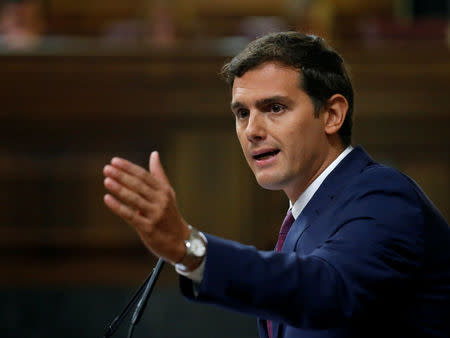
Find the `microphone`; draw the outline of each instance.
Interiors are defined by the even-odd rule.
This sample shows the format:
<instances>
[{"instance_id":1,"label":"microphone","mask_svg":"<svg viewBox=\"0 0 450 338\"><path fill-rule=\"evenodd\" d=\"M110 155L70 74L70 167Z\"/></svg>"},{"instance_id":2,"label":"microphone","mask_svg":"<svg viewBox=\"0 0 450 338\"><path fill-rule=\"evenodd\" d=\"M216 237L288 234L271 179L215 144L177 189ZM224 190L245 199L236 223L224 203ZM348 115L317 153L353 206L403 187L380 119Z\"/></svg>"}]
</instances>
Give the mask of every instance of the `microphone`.
<instances>
[{"instance_id":1,"label":"microphone","mask_svg":"<svg viewBox=\"0 0 450 338\"><path fill-rule=\"evenodd\" d=\"M139 305L139 317L134 320L133 326L136 324L142 314L151 292L161 269L163 265L164 261L160 258L156 266L150 273L139 288L135 293L132 298L121 313L117 316L114 319L106 328L104 338L108 338L113 336L124 319L139 300L140 307ZM136 315L137 308L133 315L133 319Z\"/></svg>"},{"instance_id":2,"label":"microphone","mask_svg":"<svg viewBox=\"0 0 450 338\"><path fill-rule=\"evenodd\" d=\"M160 257L157 263L151 274L150 280L149 280L139 301L133 314L131 322L129 327L128 338L131 338L134 328L137 324L142 316L143 313L149 298L151 294L157 279L164 264L164 260Z\"/></svg>"}]
</instances>

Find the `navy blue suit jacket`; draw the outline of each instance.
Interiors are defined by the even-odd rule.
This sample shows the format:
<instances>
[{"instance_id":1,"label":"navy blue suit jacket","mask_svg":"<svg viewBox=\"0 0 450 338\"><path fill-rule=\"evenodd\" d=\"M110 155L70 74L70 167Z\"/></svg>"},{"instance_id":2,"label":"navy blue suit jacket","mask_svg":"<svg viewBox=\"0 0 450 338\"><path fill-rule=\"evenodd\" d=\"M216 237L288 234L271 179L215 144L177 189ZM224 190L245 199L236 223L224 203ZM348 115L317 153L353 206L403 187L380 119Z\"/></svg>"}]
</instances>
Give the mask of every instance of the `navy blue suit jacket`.
<instances>
[{"instance_id":1,"label":"navy blue suit jacket","mask_svg":"<svg viewBox=\"0 0 450 338\"><path fill-rule=\"evenodd\" d=\"M450 337L450 230L444 218L416 184L411 179L395 170L375 163L361 147L357 147L331 172L294 223L286 239L282 252L259 251L253 247L207 235L208 250L203 279L194 296L191 281L181 277L181 289L184 295L193 300L216 304L229 309L257 316L260 337L267 337L266 318L273 321L273 338L284 337L320 338L339 337L418 337Z\"/></svg>"}]
</instances>

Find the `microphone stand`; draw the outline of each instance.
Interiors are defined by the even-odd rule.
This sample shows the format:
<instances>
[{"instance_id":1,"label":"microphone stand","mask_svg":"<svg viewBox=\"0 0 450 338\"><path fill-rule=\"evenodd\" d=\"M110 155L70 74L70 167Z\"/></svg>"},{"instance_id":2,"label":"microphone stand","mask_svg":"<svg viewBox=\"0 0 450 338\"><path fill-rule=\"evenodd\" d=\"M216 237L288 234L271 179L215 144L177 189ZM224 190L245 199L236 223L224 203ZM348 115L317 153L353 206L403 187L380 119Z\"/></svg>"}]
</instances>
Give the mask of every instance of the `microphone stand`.
<instances>
[{"instance_id":1,"label":"microphone stand","mask_svg":"<svg viewBox=\"0 0 450 338\"><path fill-rule=\"evenodd\" d=\"M149 298L151 294L157 279L162 268L164 264L164 260L160 257L153 271L149 281L146 286L144 291L139 301L133 314L131 322L129 327L128 338L131 338L133 333L134 328L137 324L142 316L143 313Z\"/></svg>"},{"instance_id":2,"label":"microphone stand","mask_svg":"<svg viewBox=\"0 0 450 338\"><path fill-rule=\"evenodd\" d=\"M139 302L133 315L132 323L129 334L132 334L133 329L131 327L136 325L142 315L143 311L158 277L161 270L164 264L164 262L160 257L154 269L150 273L121 313L117 316L114 319L107 327L103 338L108 338L112 337L117 330L123 320L139 300Z\"/></svg>"}]
</instances>

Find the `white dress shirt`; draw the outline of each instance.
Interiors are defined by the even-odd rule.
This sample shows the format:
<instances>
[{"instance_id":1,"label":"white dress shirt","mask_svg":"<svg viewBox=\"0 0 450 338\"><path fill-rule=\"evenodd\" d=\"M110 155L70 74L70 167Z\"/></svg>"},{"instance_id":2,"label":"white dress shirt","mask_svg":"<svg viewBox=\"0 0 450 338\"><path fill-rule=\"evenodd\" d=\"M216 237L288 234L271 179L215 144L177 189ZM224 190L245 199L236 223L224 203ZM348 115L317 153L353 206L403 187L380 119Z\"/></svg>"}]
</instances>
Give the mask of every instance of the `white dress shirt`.
<instances>
[{"instance_id":1,"label":"white dress shirt","mask_svg":"<svg viewBox=\"0 0 450 338\"><path fill-rule=\"evenodd\" d=\"M350 145L315 179L299 197L293 205L291 200L289 203L289 209L293 208L292 209L292 214L295 220L300 214L326 178L334 169L354 148ZM203 274L207 257L206 257L198 268L190 272L184 272L177 269L176 270L179 274L183 275L192 280L196 282L200 283L203 277Z\"/></svg>"},{"instance_id":2,"label":"white dress shirt","mask_svg":"<svg viewBox=\"0 0 450 338\"><path fill-rule=\"evenodd\" d=\"M320 175L315 179L299 197L292 206L292 202L290 200L290 208L292 208L292 214L295 220L300 214L326 178L343 159L350 153L353 148L352 146L348 146Z\"/></svg>"}]
</instances>

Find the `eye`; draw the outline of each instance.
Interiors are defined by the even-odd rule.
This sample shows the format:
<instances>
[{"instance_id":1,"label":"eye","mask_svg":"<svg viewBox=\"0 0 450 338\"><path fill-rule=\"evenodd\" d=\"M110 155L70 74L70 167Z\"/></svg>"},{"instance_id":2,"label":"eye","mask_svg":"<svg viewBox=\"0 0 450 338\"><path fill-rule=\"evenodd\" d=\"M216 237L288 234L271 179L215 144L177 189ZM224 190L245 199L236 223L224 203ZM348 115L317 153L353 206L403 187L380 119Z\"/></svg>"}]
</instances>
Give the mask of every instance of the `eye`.
<instances>
[{"instance_id":1,"label":"eye","mask_svg":"<svg viewBox=\"0 0 450 338\"><path fill-rule=\"evenodd\" d=\"M285 107L283 105L279 104L272 104L270 107L271 111L275 113L279 113L283 111L284 111Z\"/></svg>"},{"instance_id":2,"label":"eye","mask_svg":"<svg viewBox=\"0 0 450 338\"><path fill-rule=\"evenodd\" d=\"M239 109L235 112L236 118L240 119L244 119L248 117L249 113L247 109Z\"/></svg>"}]
</instances>

